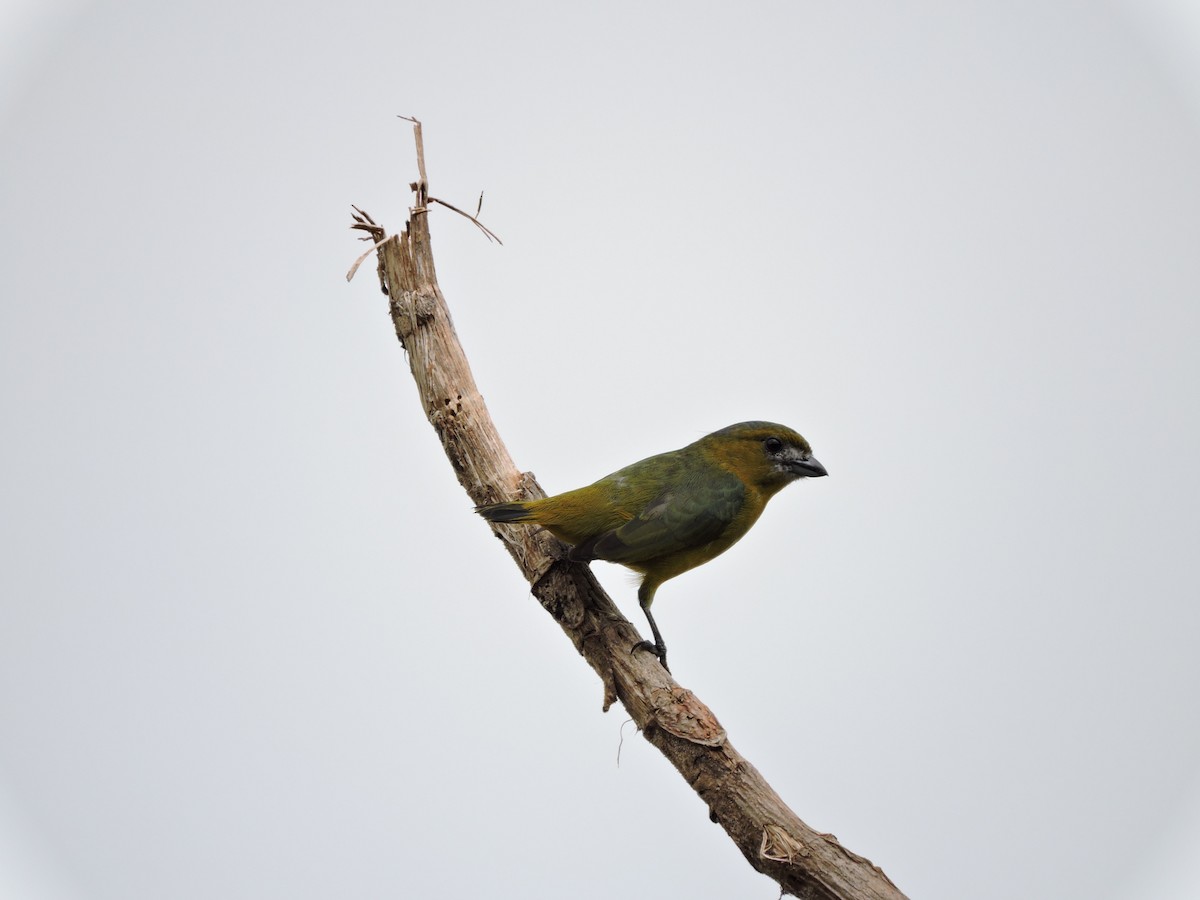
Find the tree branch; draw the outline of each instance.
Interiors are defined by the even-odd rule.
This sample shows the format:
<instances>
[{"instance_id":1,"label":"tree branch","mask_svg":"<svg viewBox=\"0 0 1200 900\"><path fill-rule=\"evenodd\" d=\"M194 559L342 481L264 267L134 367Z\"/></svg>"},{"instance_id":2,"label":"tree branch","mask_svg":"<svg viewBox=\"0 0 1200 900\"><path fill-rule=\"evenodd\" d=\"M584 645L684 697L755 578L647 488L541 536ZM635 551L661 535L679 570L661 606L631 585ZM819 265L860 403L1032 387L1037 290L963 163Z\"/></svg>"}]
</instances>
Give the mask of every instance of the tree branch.
<instances>
[{"instance_id":1,"label":"tree branch","mask_svg":"<svg viewBox=\"0 0 1200 900\"><path fill-rule=\"evenodd\" d=\"M565 546L541 529L494 524L493 529L532 586L532 592L562 628L603 683L605 711L619 699L646 739L670 761L709 808L710 818L727 832L752 867L778 882L782 892L814 900L904 900L904 896L877 866L842 846L832 835L815 832L795 815L748 761L736 752L714 714L694 694L679 685L651 654L629 652L641 637L604 592L587 566L566 560ZM357 207L353 228L364 231L378 252L381 283L425 411L462 486L475 504L546 496L531 475L519 472L498 434L476 385L437 281L429 234L428 196L420 122L413 119L421 179L411 185L417 198L403 233L390 236Z\"/></svg>"}]
</instances>

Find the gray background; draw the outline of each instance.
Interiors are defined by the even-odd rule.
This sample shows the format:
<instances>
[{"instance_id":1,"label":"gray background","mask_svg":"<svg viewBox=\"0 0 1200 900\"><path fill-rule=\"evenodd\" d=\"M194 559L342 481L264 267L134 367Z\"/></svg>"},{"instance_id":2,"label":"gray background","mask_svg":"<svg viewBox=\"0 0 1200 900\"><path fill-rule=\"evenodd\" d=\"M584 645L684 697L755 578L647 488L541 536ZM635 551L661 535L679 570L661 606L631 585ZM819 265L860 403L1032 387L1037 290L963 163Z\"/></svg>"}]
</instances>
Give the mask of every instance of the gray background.
<instances>
[{"instance_id":1,"label":"gray background","mask_svg":"<svg viewBox=\"0 0 1200 900\"><path fill-rule=\"evenodd\" d=\"M1200 897L1197 693L1197 327L1200 322L1200 111L1192 5L1048 2L704 4L240 3L27 4L5 8L0 105L0 362L3 366L0 609L0 891L22 898L772 897L673 771L614 712L600 714L601 688L536 602L457 486L422 415L369 265L349 287L342 276L362 248L347 229L351 202L399 228L415 169L410 128L396 113L424 118L433 194L466 207L485 189L484 218L507 242L502 249L444 210L432 222L441 280L482 389L518 464L561 491L740 419L774 418L804 432L832 477L788 489L735 551L661 589L656 606L680 681L710 703L737 744L806 821L873 859L913 898ZM633 580L601 564L597 572L636 621Z\"/></svg>"}]
</instances>

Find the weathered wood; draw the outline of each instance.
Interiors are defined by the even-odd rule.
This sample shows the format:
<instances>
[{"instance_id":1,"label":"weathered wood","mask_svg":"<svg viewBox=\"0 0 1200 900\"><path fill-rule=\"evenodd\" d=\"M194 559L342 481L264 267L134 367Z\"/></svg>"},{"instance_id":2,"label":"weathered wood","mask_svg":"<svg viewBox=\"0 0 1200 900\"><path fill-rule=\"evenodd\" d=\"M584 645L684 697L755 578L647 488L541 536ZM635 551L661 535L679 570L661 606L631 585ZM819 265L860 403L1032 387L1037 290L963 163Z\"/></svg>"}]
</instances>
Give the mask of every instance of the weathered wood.
<instances>
[{"instance_id":1,"label":"weathered wood","mask_svg":"<svg viewBox=\"0 0 1200 900\"><path fill-rule=\"evenodd\" d=\"M673 679L652 654L629 652L641 637L598 584L587 566L566 560L564 546L546 532L519 525L493 525L496 532L531 585L533 593L561 627L603 682L605 711L618 699L644 735L676 768L708 806L712 820L723 827L752 866L778 882L784 893L815 900L903 900L904 895L868 860L844 848L833 836L814 831L791 811L749 762L737 753L711 710ZM437 281L429 232L428 197L420 124L414 120L421 180L411 185L417 198L403 233L389 237L361 210L354 225L377 242L380 278L425 411L462 486L475 504L546 496L535 480L517 469L498 434L475 383Z\"/></svg>"}]
</instances>

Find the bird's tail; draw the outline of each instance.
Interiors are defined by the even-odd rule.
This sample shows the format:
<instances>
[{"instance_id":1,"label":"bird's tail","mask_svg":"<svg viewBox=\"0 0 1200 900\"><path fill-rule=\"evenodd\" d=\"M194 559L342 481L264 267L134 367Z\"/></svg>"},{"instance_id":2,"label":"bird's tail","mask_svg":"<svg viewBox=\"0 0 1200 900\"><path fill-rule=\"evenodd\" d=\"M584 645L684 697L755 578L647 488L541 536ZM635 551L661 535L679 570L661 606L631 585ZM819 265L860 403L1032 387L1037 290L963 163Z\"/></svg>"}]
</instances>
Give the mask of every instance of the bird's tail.
<instances>
[{"instance_id":1,"label":"bird's tail","mask_svg":"<svg viewBox=\"0 0 1200 900\"><path fill-rule=\"evenodd\" d=\"M496 504L476 507L475 511L489 521L499 523L516 523L533 521L533 514L526 502L507 502Z\"/></svg>"}]
</instances>

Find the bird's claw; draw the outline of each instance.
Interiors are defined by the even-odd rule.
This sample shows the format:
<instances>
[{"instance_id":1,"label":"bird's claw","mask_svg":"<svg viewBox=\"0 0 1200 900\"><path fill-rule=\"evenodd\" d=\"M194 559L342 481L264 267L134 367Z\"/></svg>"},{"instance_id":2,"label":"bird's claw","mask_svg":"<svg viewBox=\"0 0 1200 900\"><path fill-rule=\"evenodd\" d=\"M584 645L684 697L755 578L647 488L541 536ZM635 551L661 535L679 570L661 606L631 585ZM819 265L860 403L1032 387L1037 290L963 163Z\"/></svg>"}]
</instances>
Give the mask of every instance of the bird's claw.
<instances>
[{"instance_id":1,"label":"bird's claw","mask_svg":"<svg viewBox=\"0 0 1200 900\"><path fill-rule=\"evenodd\" d=\"M642 640L631 647L630 654L634 653L640 650L645 650L656 655L665 670L670 672L666 659L666 650L665 646L646 640Z\"/></svg>"}]
</instances>

